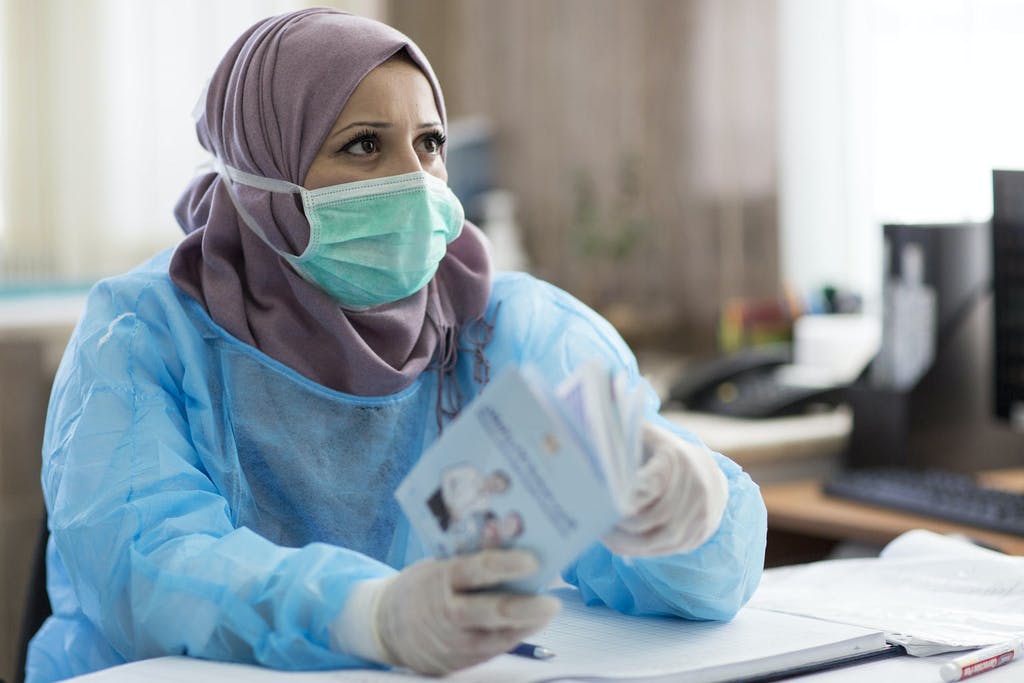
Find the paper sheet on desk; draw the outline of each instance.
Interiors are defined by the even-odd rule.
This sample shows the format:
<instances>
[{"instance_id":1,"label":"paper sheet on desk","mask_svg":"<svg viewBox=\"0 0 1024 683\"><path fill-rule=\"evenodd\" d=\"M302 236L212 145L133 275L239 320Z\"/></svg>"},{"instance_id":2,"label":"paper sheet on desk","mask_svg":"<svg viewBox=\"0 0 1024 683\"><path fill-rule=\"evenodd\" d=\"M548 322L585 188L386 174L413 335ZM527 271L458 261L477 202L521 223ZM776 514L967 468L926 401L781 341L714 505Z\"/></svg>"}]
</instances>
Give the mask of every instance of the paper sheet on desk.
<instances>
[{"instance_id":1,"label":"paper sheet on desk","mask_svg":"<svg viewBox=\"0 0 1024 683\"><path fill-rule=\"evenodd\" d=\"M556 651L555 659L541 661L507 655L442 678L436 678L378 670L348 670L317 672L288 672L181 657L156 659L128 664L74 679L74 683L323 683L511 683L595 680L620 680L666 676L689 683L718 683L744 678L747 671L783 670L794 667L792 653L815 652L815 657L796 656L801 663L872 650L885 644L881 632L758 610L742 610L731 622L697 622L671 618L625 617L603 607L585 607L574 590L561 589L554 592L563 599L563 612L545 629L529 639Z\"/></svg>"},{"instance_id":2,"label":"paper sheet on desk","mask_svg":"<svg viewBox=\"0 0 1024 683\"><path fill-rule=\"evenodd\" d=\"M1002 642L1024 634L1024 557L1013 557L981 548L967 541L916 529L893 540L877 558L825 561L767 570L750 606L885 630L891 641L904 644L911 655L924 656Z\"/></svg>"}]
</instances>

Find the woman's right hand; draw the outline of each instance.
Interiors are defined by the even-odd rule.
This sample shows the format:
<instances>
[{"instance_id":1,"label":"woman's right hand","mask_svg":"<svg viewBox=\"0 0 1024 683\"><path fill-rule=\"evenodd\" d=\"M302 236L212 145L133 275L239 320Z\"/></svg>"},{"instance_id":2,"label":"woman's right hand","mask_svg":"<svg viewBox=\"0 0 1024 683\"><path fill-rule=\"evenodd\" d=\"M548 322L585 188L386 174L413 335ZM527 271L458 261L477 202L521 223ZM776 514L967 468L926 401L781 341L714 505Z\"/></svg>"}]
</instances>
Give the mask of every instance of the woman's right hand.
<instances>
[{"instance_id":1,"label":"woman's right hand","mask_svg":"<svg viewBox=\"0 0 1024 683\"><path fill-rule=\"evenodd\" d=\"M380 590L371 618L382 649L392 665L405 667L424 674L441 674L473 665L510 650L528 635L544 627L559 610L560 604L555 597L484 591L499 584L529 576L539 568L533 554L520 550L487 550L478 553L441 560L428 559L415 563L387 580Z\"/></svg>"}]
</instances>

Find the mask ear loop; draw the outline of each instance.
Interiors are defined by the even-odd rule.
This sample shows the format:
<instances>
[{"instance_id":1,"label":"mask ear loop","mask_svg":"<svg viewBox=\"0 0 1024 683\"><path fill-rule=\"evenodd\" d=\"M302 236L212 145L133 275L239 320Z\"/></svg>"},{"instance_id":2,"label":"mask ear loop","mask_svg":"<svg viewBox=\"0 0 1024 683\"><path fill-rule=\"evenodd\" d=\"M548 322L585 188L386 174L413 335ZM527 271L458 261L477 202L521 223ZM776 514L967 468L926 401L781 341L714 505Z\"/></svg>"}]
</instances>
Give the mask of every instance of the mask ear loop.
<instances>
[{"instance_id":1,"label":"mask ear loop","mask_svg":"<svg viewBox=\"0 0 1024 683\"><path fill-rule=\"evenodd\" d=\"M236 169L226 165L217 156L213 156L210 162L214 170L225 184L225 188L233 205L245 224L272 250L290 263L295 263L299 258L280 249L274 245L255 218L242 204L236 194L235 183L270 192L296 194L302 192L304 188L285 181L265 178Z\"/></svg>"},{"instance_id":2,"label":"mask ear loop","mask_svg":"<svg viewBox=\"0 0 1024 683\"><path fill-rule=\"evenodd\" d=\"M239 170L224 163L214 150L205 166L212 169L224 183L229 198L242 220L269 248L290 263L298 259L293 255L283 251L274 245L254 217L242 204L238 197L234 186L236 182L243 185L270 192L301 194L305 189L287 181L266 178ZM208 78L192 110L192 117L197 126L204 117L211 79Z\"/></svg>"},{"instance_id":3,"label":"mask ear loop","mask_svg":"<svg viewBox=\"0 0 1024 683\"><path fill-rule=\"evenodd\" d=\"M212 79L208 78L205 82L200 94L192 110L192 119L197 125L205 115L205 110L210 84Z\"/></svg>"}]
</instances>

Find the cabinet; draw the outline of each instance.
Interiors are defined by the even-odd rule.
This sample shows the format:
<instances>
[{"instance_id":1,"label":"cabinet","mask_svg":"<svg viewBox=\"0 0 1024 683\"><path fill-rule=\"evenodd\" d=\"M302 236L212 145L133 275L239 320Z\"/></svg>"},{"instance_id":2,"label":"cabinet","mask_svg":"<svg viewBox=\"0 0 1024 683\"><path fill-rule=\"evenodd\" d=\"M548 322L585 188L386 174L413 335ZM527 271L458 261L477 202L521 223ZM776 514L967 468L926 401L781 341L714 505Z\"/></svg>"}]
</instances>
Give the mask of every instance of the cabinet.
<instances>
[{"instance_id":1,"label":"cabinet","mask_svg":"<svg viewBox=\"0 0 1024 683\"><path fill-rule=\"evenodd\" d=\"M25 593L44 508L40 484L41 445L47 405L53 377L64 347L84 302L82 295L65 297L36 297L0 298L0 559L0 679L13 680Z\"/></svg>"}]
</instances>

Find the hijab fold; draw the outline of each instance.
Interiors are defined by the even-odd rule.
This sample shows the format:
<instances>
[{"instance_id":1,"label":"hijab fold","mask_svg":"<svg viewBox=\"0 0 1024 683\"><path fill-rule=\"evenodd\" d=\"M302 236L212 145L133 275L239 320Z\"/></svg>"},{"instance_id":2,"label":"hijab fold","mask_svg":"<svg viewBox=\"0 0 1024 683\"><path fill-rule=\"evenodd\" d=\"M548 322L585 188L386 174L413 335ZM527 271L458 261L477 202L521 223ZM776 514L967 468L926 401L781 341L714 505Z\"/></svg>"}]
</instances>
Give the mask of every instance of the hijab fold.
<instances>
[{"instance_id":1,"label":"hijab fold","mask_svg":"<svg viewBox=\"0 0 1024 683\"><path fill-rule=\"evenodd\" d=\"M491 267L482 234L469 222L451 245L429 285L407 298L360 312L345 310L323 290L305 280L245 225L232 203L227 185L213 171L194 178L175 206L175 215L186 236L172 255L169 275L178 287L203 305L214 321L234 336L314 381L335 390L363 396L386 395L408 388L436 357L444 380L462 327L482 316L491 292ZM399 31L378 22L322 7L275 16L255 24L235 42L213 73L204 103L200 103L196 127L201 146L226 164L258 175L301 184L322 143L357 85L369 72L403 49L431 83L442 124L446 126L444 103L436 77L422 52ZM309 239L309 225L295 196L235 185L236 199L250 212L276 247L301 255Z\"/></svg>"}]
</instances>

